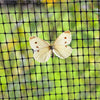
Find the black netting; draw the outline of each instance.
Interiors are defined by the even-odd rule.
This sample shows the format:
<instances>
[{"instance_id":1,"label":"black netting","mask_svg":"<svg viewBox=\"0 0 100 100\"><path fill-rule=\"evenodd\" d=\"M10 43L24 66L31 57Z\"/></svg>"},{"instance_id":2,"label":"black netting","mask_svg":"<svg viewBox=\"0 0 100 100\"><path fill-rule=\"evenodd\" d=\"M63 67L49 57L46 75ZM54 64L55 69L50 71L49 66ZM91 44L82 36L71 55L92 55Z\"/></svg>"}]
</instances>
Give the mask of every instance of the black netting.
<instances>
[{"instance_id":1,"label":"black netting","mask_svg":"<svg viewBox=\"0 0 100 100\"><path fill-rule=\"evenodd\" d=\"M99 28L100 28L99 24L100 12L99 14L100 8L100 4L99 0L0 0L0 100L99 100L100 98L100 89L99 91L100 85L100 37ZM50 43L54 42L57 37L63 32L69 30L70 30L72 35L72 40L70 45L73 50L71 56L65 59L61 59L56 56L51 56L49 60L45 63L40 63L33 58L33 51L30 46L29 41L29 36L36 36Z\"/></svg>"}]
</instances>

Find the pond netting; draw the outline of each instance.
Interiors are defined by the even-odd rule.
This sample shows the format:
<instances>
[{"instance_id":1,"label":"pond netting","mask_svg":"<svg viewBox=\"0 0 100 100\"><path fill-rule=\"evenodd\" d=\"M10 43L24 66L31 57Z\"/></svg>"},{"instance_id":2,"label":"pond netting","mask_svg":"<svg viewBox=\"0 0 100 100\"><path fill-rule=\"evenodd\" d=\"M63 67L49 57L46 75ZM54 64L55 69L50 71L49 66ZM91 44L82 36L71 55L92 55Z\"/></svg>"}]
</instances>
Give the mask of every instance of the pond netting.
<instances>
[{"instance_id":1,"label":"pond netting","mask_svg":"<svg viewBox=\"0 0 100 100\"><path fill-rule=\"evenodd\" d=\"M100 98L100 34L99 30L100 26L99 20L100 16L100 4L99 0L8 0L0 0L0 100L99 100ZM69 45L72 49L71 55L65 59L61 59L55 55L56 54L52 55L47 62L41 63L34 59L33 55L34 53L30 45L29 40L30 36L36 36L45 41L52 44L60 34L65 31L70 31L72 39Z\"/></svg>"}]
</instances>

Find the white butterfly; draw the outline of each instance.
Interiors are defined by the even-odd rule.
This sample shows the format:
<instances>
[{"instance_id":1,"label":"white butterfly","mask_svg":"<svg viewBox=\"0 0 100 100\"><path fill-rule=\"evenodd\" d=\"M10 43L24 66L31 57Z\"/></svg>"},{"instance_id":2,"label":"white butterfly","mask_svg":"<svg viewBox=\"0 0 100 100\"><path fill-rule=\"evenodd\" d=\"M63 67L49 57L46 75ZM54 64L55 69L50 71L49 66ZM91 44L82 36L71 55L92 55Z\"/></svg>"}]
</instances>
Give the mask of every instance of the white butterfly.
<instances>
[{"instance_id":1,"label":"white butterfly","mask_svg":"<svg viewBox=\"0 0 100 100\"><path fill-rule=\"evenodd\" d=\"M62 33L55 41L53 45L51 45L47 42L39 38L34 36L30 37L29 41L30 43L31 48L34 50L34 59L38 61L39 62L46 62L50 57L52 53L55 53L55 55L62 59L64 59L70 56L72 52L72 48L69 46L66 45L70 44L71 40L71 35L70 31L66 31Z\"/></svg>"}]
</instances>

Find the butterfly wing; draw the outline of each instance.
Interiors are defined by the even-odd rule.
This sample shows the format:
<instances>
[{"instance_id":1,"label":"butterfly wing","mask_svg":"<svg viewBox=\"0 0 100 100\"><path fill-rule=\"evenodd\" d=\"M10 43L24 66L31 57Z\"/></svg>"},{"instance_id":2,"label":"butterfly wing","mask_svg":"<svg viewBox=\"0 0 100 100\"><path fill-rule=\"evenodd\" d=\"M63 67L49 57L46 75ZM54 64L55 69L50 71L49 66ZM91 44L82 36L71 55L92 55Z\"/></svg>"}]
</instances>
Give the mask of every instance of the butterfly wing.
<instances>
[{"instance_id":1,"label":"butterfly wing","mask_svg":"<svg viewBox=\"0 0 100 100\"><path fill-rule=\"evenodd\" d=\"M50 58L51 54L51 49L49 48L50 44L43 40L37 37L33 36L32 37L31 36L29 40L31 48L34 50L34 59L38 61L39 62L45 62Z\"/></svg>"},{"instance_id":2,"label":"butterfly wing","mask_svg":"<svg viewBox=\"0 0 100 100\"><path fill-rule=\"evenodd\" d=\"M72 48L70 46L66 46L66 47L62 45L63 46L59 45L61 46L55 46L55 49L54 47L53 51L56 55L57 56L62 59L64 59L70 56L72 52Z\"/></svg>"},{"instance_id":3,"label":"butterfly wing","mask_svg":"<svg viewBox=\"0 0 100 100\"><path fill-rule=\"evenodd\" d=\"M70 31L66 31L62 33L55 41L53 47L54 47L53 51L56 55L57 56L62 59L64 59L70 56L72 52L72 48L69 46L66 45L70 44L71 40L71 35Z\"/></svg>"},{"instance_id":4,"label":"butterfly wing","mask_svg":"<svg viewBox=\"0 0 100 100\"><path fill-rule=\"evenodd\" d=\"M48 48L43 48L45 49L41 49L35 52L34 53L34 59L38 61L39 62L43 62L41 63L48 61L49 57L50 59L51 54L51 50Z\"/></svg>"},{"instance_id":5,"label":"butterfly wing","mask_svg":"<svg viewBox=\"0 0 100 100\"><path fill-rule=\"evenodd\" d=\"M49 47L51 45L49 43L37 37L33 36L29 38L30 45L33 50L39 50L46 47Z\"/></svg>"},{"instance_id":6,"label":"butterfly wing","mask_svg":"<svg viewBox=\"0 0 100 100\"><path fill-rule=\"evenodd\" d=\"M71 40L71 32L70 31L66 31L64 32L55 40L54 45L66 45L70 44Z\"/></svg>"}]
</instances>

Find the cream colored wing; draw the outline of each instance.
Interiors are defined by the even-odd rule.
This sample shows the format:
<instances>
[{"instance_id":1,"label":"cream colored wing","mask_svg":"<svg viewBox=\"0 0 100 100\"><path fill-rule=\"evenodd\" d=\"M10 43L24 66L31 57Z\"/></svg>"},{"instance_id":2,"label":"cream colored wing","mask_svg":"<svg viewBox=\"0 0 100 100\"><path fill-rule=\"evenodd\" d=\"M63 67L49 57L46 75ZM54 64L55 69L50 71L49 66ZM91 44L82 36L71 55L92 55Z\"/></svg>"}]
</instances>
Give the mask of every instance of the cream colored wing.
<instances>
[{"instance_id":1,"label":"cream colored wing","mask_svg":"<svg viewBox=\"0 0 100 100\"><path fill-rule=\"evenodd\" d=\"M66 45L70 44L71 40L71 32L70 31L66 31L64 32L55 40L54 45Z\"/></svg>"},{"instance_id":2,"label":"cream colored wing","mask_svg":"<svg viewBox=\"0 0 100 100\"><path fill-rule=\"evenodd\" d=\"M33 56L35 57L33 58L39 62L43 62L42 63L47 61L50 57L52 52L50 48L48 47L46 48L45 48L35 51Z\"/></svg>"},{"instance_id":3,"label":"cream colored wing","mask_svg":"<svg viewBox=\"0 0 100 100\"><path fill-rule=\"evenodd\" d=\"M49 47L51 45L49 43L37 37L33 36L29 38L29 40L31 48L35 50L39 50L46 47Z\"/></svg>"},{"instance_id":4,"label":"cream colored wing","mask_svg":"<svg viewBox=\"0 0 100 100\"><path fill-rule=\"evenodd\" d=\"M45 62L49 59L51 55L50 44L43 40L37 37L33 36L32 37L31 36L29 40L31 48L34 50L34 55L33 55L35 60L37 60L39 62Z\"/></svg>"},{"instance_id":5,"label":"cream colored wing","mask_svg":"<svg viewBox=\"0 0 100 100\"><path fill-rule=\"evenodd\" d=\"M59 45L61 46L58 45L54 47L56 48L53 49L53 51L56 55L57 56L62 59L64 59L70 56L72 52L72 48L70 46L66 46L62 45L63 46Z\"/></svg>"}]
</instances>

